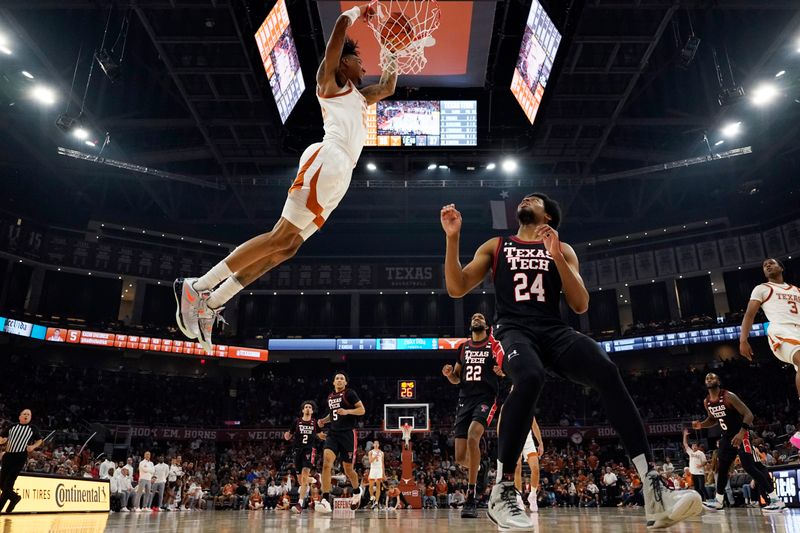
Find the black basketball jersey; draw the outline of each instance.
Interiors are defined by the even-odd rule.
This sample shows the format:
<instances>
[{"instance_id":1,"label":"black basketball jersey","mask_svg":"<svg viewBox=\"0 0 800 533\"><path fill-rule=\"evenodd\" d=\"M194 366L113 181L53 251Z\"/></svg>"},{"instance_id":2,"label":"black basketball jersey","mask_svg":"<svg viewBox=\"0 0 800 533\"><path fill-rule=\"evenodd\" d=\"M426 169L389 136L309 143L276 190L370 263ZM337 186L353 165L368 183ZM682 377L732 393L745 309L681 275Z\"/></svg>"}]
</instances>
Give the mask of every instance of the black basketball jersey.
<instances>
[{"instance_id":1,"label":"black basketball jersey","mask_svg":"<svg viewBox=\"0 0 800 533\"><path fill-rule=\"evenodd\" d=\"M459 361L461 365L460 380L460 397L488 396L495 397L498 392L498 378L493 369L496 363L492 350L490 336L483 341L475 344L471 339L466 343L462 345L459 356Z\"/></svg>"},{"instance_id":2,"label":"black basketball jersey","mask_svg":"<svg viewBox=\"0 0 800 533\"><path fill-rule=\"evenodd\" d=\"M340 392L333 391L328 397L328 405L330 412L330 430L335 431L354 430L357 416L352 415L338 415L335 411L340 408L348 409L352 409L360 400L357 394L351 389L347 388Z\"/></svg>"},{"instance_id":3,"label":"black basketball jersey","mask_svg":"<svg viewBox=\"0 0 800 533\"><path fill-rule=\"evenodd\" d=\"M314 446L315 440L315 435L317 431L317 420L312 417L308 422L301 417L296 420L293 430L294 444L295 448L310 448Z\"/></svg>"},{"instance_id":4,"label":"black basketball jersey","mask_svg":"<svg viewBox=\"0 0 800 533\"><path fill-rule=\"evenodd\" d=\"M495 292L495 323L503 319L513 318L556 319L560 321L560 302L562 282L554 261L546 249L542 241L524 241L515 236L509 236L500 239L494 258L493 273Z\"/></svg>"},{"instance_id":5,"label":"black basketball jersey","mask_svg":"<svg viewBox=\"0 0 800 533\"><path fill-rule=\"evenodd\" d=\"M710 416L716 419L722 430L722 436L731 437L740 431L743 423L743 416L728 402L728 391L724 389L720 389L719 397L717 401L712 401L710 395L706 398L704 402L706 409Z\"/></svg>"}]
</instances>

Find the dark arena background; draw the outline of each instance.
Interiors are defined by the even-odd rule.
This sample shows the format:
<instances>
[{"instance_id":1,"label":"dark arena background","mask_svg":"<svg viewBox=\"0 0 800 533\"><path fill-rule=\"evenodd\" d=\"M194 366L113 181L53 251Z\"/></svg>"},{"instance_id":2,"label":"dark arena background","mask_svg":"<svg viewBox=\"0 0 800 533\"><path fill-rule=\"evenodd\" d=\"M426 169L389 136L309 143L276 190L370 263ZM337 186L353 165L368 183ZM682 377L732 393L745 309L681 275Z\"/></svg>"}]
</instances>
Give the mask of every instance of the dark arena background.
<instances>
[{"instance_id":1,"label":"dark arena background","mask_svg":"<svg viewBox=\"0 0 800 533\"><path fill-rule=\"evenodd\" d=\"M365 111L368 137L344 198L321 229L292 256L227 301L209 353L178 330L174 280L204 274L245 241L274 228L305 149L324 136L315 76L338 16L358 4L326 0L0 0L0 438L2 499L20 503L0 511L0 530L7 533L59 531L495 531L486 513L498 469L497 415L481 438L475 518L461 518L469 475L456 461L454 430L459 391L443 374L443 366L456 363L476 312L495 324L495 285L491 274L461 298L450 297L445 282L445 239L439 210L452 203L464 218L459 250L463 266L487 239L517 234L517 206L529 193L543 192L562 206L559 239L573 246L590 299L587 313L575 314L562 296L560 320L597 341L618 368L644 423L657 477L675 495L696 489L682 432L705 453L703 500L718 501L714 480L721 428L692 429L692 422L705 419L706 373L713 372L754 414L747 447L767 469L783 511L772 513L738 460L732 467L720 511L705 510L669 528L680 532L800 532L800 463L791 439L800 425L794 366L772 354L776 344L800 354L800 223L800 4L795 0L439 0L440 22L421 72L399 76L394 95ZM603 401L593 389L549 372L534 410L540 429L537 486L531 487L531 467L523 460L521 494L532 531L646 531L643 481L626 453ZM361 506L351 511L352 484L338 459L332 470L331 513L322 510L323 441L317 439L305 488L291 432L306 400L317 404L316 418L326 417L335 375L343 372L366 409L355 425L354 469L363 482ZM799 333L776 341L762 310L748 332L753 361L740 356L741 328L753 289L766 282L764 260L782 263L784 282L772 285L788 303L785 326ZM381 42L357 19L347 33L357 39L365 73L362 86L379 83ZM383 452L382 496L371 502L367 491L374 440ZM497 414L512 384L500 378ZM35 429L19 450L15 434Z\"/></svg>"}]
</instances>

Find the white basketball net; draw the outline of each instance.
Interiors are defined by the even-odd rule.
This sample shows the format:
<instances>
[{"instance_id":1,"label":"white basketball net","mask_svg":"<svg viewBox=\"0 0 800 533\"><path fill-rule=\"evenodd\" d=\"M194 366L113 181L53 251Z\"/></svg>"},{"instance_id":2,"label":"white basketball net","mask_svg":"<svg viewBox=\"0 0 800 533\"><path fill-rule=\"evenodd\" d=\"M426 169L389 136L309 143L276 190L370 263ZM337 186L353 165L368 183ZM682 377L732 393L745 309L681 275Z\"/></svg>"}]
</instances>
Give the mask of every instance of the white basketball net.
<instances>
[{"instance_id":1,"label":"white basketball net","mask_svg":"<svg viewBox=\"0 0 800 533\"><path fill-rule=\"evenodd\" d=\"M376 14L368 19L368 23L381 47L379 62L381 69L385 72L403 74L417 74L426 66L425 48L435 45L436 41L431 34L440 26L440 11L436 0L371 0L370 5ZM392 27L396 23L403 28L407 23L411 31L388 42L382 37L382 32L385 27Z\"/></svg>"},{"instance_id":2,"label":"white basketball net","mask_svg":"<svg viewBox=\"0 0 800 533\"><path fill-rule=\"evenodd\" d=\"M405 443L406 448L407 448L410 441L411 440L412 428L409 424L403 424L403 426L401 426L402 438L402 439Z\"/></svg>"}]
</instances>

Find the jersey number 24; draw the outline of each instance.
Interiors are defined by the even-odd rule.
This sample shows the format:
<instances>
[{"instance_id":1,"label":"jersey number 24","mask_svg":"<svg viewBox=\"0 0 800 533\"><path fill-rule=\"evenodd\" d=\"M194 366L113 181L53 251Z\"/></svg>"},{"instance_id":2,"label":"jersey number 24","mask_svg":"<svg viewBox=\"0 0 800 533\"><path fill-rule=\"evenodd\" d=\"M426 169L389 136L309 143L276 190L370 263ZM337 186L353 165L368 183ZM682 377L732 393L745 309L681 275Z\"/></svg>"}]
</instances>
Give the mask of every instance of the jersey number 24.
<instances>
[{"instance_id":1,"label":"jersey number 24","mask_svg":"<svg viewBox=\"0 0 800 533\"><path fill-rule=\"evenodd\" d=\"M528 285L528 275L521 272L514 275L515 291L515 301L519 302L531 300L531 295L536 295L536 302L545 302L545 291L543 285L543 276L541 272L537 274L530 285Z\"/></svg>"}]
</instances>

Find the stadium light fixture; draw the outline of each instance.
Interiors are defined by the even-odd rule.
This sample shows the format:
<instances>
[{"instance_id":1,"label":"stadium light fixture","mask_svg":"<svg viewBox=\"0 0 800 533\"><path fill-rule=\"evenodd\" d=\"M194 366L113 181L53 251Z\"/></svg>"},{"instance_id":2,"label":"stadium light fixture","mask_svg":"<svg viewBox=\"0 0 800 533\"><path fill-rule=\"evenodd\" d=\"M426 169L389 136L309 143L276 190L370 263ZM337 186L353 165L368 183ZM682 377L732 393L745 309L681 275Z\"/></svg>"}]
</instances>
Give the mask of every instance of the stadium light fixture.
<instances>
[{"instance_id":1,"label":"stadium light fixture","mask_svg":"<svg viewBox=\"0 0 800 533\"><path fill-rule=\"evenodd\" d=\"M446 165L438 165L438 168L443 170L447 170L449 167Z\"/></svg>"},{"instance_id":2,"label":"stadium light fixture","mask_svg":"<svg viewBox=\"0 0 800 533\"><path fill-rule=\"evenodd\" d=\"M92 147L96 147L97 145L96 141L90 140L86 140L85 143L88 146Z\"/></svg>"},{"instance_id":3,"label":"stadium light fixture","mask_svg":"<svg viewBox=\"0 0 800 533\"><path fill-rule=\"evenodd\" d=\"M77 139L81 140L85 140L89 137L89 132L85 129L81 127L76 127L72 132L72 133Z\"/></svg>"},{"instance_id":4,"label":"stadium light fixture","mask_svg":"<svg viewBox=\"0 0 800 533\"><path fill-rule=\"evenodd\" d=\"M751 100L754 105L759 106L767 105L776 99L779 95L778 89L774 84L764 83L755 88L752 93Z\"/></svg>"},{"instance_id":5,"label":"stadium light fixture","mask_svg":"<svg viewBox=\"0 0 800 533\"><path fill-rule=\"evenodd\" d=\"M719 140L713 145L717 146L721 146L720 145L724 144L725 141L723 140ZM685 229L685 226L684 227Z\"/></svg>"},{"instance_id":6,"label":"stadium light fixture","mask_svg":"<svg viewBox=\"0 0 800 533\"><path fill-rule=\"evenodd\" d=\"M487 164L486 169L492 171L490 170L494 170L496 168L496 164L494 162L490 162L492 163Z\"/></svg>"},{"instance_id":7,"label":"stadium light fixture","mask_svg":"<svg viewBox=\"0 0 800 533\"><path fill-rule=\"evenodd\" d=\"M784 70L782 70L777 73L776 72L775 78L779 78L784 76L786 73L786 71Z\"/></svg>"},{"instance_id":8,"label":"stadium light fixture","mask_svg":"<svg viewBox=\"0 0 800 533\"><path fill-rule=\"evenodd\" d=\"M30 73L27 71L24 70L20 72L22 75L29 79L34 79L34 76Z\"/></svg>"},{"instance_id":9,"label":"stadium light fixture","mask_svg":"<svg viewBox=\"0 0 800 533\"><path fill-rule=\"evenodd\" d=\"M433 170L437 168L437 164L436 163L432 163L427 166L428 171L429 170Z\"/></svg>"},{"instance_id":10,"label":"stadium light fixture","mask_svg":"<svg viewBox=\"0 0 800 533\"><path fill-rule=\"evenodd\" d=\"M31 91L31 97L37 101L45 105L51 105L55 103L56 99L56 94L51 88L41 85L36 85Z\"/></svg>"},{"instance_id":11,"label":"stadium light fixture","mask_svg":"<svg viewBox=\"0 0 800 533\"><path fill-rule=\"evenodd\" d=\"M0 52L7 55L12 55L12 50L6 46L4 45L0 45Z\"/></svg>"},{"instance_id":12,"label":"stadium light fixture","mask_svg":"<svg viewBox=\"0 0 800 533\"><path fill-rule=\"evenodd\" d=\"M740 133L742 124L739 120L739 122L731 123L724 126L721 130L722 136L729 138L734 137Z\"/></svg>"},{"instance_id":13,"label":"stadium light fixture","mask_svg":"<svg viewBox=\"0 0 800 533\"><path fill-rule=\"evenodd\" d=\"M502 163L502 167L505 172L513 172L517 170L518 166L517 162L515 160L511 159L507 159Z\"/></svg>"},{"instance_id":14,"label":"stadium light fixture","mask_svg":"<svg viewBox=\"0 0 800 533\"><path fill-rule=\"evenodd\" d=\"M370 162L368 164L367 162L366 168L370 171L374 171L378 168L377 167L374 163Z\"/></svg>"}]
</instances>

